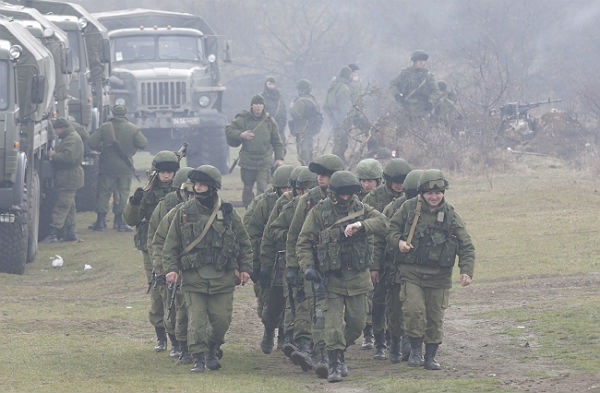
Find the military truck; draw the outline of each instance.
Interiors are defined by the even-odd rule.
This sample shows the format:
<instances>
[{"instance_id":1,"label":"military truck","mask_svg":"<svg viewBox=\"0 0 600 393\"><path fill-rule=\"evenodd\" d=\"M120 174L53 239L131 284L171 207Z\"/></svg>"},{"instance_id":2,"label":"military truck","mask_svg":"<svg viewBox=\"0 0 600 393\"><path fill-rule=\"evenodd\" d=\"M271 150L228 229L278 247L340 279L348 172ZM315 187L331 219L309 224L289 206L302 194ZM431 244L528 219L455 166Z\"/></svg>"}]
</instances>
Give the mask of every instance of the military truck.
<instances>
[{"instance_id":1,"label":"military truck","mask_svg":"<svg viewBox=\"0 0 600 393\"><path fill-rule=\"evenodd\" d=\"M0 250L0 272L23 274L26 262L33 260L37 252L40 200L42 194L41 185L52 178L47 154L52 140L52 130L48 120L52 114L54 103L55 73L53 56L29 31L16 21L0 16L0 90L0 129L2 133L0 140Z\"/></svg>"},{"instance_id":2,"label":"military truck","mask_svg":"<svg viewBox=\"0 0 600 393\"><path fill-rule=\"evenodd\" d=\"M111 103L122 104L128 107L128 118L137 125L148 138L150 150L155 151L167 149L174 150L185 141L189 142L188 165L194 167L204 164L213 164L225 174L228 170L229 151L224 134L226 118L221 111L223 94L226 88L220 84L218 38L203 18L191 14L144 9L130 9L93 14L108 29L111 47L112 72L110 77ZM226 49L223 61L230 61L230 51Z\"/></svg>"}]
</instances>

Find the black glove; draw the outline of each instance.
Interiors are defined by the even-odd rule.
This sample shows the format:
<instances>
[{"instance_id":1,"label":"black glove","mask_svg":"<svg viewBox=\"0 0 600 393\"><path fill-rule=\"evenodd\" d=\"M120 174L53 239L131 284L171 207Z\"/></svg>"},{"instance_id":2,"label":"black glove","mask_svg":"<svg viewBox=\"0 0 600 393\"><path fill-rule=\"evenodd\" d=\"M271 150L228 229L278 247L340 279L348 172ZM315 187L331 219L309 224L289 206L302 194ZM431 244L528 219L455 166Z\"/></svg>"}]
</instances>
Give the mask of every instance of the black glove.
<instances>
[{"instance_id":1,"label":"black glove","mask_svg":"<svg viewBox=\"0 0 600 393\"><path fill-rule=\"evenodd\" d=\"M165 285L166 283L166 276L164 275L157 275L155 279L155 285Z\"/></svg>"},{"instance_id":2,"label":"black glove","mask_svg":"<svg viewBox=\"0 0 600 393\"><path fill-rule=\"evenodd\" d=\"M321 276L319 272L315 269L313 265L310 265L305 269L304 274L304 278L307 280L312 281L315 283L320 283L321 281Z\"/></svg>"},{"instance_id":3,"label":"black glove","mask_svg":"<svg viewBox=\"0 0 600 393\"><path fill-rule=\"evenodd\" d=\"M144 190L141 188L137 188L134 193L130 198L130 202L131 204L136 206L139 205L142 200L144 194Z\"/></svg>"},{"instance_id":4,"label":"black glove","mask_svg":"<svg viewBox=\"0 0 600 393\"><path fill-rule=\"evenodd\" d=\"M272 269L271 267L262 267L260 271L259 278L261 286L264 288L268 287L270 284L271 279Z\"/></svg>"},{"instance_id":5,"label":"black glove","mask_svg":"<svg viewBox=\"0 0 600 393\"><path fill-rule=\"evenodd\" d=\"M294 288L298 287L299 283L299 268L297 267L288 267L286 273L286 280L289 286Z\"/></svg>"}]
</instances>

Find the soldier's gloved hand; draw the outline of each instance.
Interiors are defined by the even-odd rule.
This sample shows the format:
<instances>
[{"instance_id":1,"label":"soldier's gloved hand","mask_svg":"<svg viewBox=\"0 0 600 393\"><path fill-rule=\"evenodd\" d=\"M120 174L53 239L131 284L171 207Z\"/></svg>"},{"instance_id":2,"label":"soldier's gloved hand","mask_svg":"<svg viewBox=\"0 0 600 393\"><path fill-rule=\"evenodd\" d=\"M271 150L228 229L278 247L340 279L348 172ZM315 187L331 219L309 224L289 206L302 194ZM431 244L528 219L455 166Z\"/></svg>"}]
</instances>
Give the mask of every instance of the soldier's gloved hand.
<instances>
[{"instance_id":1,"label":"soldier's gloved hand","mask_svg":"<svg viewBox=\"0 0 600 393\"><path fill-rule=\"evenodd\" d=\"M139 205L142 200L144 194L144 190L140 187L138 187L130 198L130 203L133 205Z\"/></svg>"},{"instance_id":2,"label":"soldier's gloved hand","mask_svg":"<svg viewBox=\"0 0 600 393\"><path fill-rule=\"evenodd\" d=\"M270 267L262 267L260 271L259 277L260 283L263 288L265 288L269 286L271 280L272 268Z\"/></svg>"},{"instance_id":3,"label":"soldier's gloved hand","mask_svg":"<svg viewBox=\"0 0 600 393\"><path fill-rule=\"evenodd\" d=\"M304 278L307 280L312 281L315 283L320 283L321 281L321 277L319 273L314 267L312 264L305 269L304 274Z\"/></svg>"},{"instance_id":4,"label":"soldier's gloved hand","mask_svg":"<svg viewBox=\"0 0 600 393\"><path fill-rule=\"evenodd\" d=\"M297 267L288 267L286 271L286 280L289 286L295 288L298 286L299 282L299 268Z\"/></svg>"}]
</instances>

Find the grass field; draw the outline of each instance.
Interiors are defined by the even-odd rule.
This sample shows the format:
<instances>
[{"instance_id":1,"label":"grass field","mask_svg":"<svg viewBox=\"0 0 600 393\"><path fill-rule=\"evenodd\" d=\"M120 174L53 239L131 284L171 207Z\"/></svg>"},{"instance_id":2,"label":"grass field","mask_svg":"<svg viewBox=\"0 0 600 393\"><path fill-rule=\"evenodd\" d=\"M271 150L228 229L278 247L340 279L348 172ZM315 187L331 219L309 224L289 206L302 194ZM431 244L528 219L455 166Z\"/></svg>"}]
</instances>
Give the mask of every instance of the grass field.
<instances>
[{"instance_id":1,"label":"grass field","mask_svg":"<svg viewBox=\"0 0 600 393\"><path fill-rule=\"evenodd\" d=\"M255 302L251 285L236 288L233 323L227 335L222 371L193 375L187 366L175 366L166 353L153 353L154 332L147 320L148 305L141 255L133 246L133 235L109 230L101 234L86 229L96 218L92 213L77 214L78 233L82 242L41 245L38 256L22 276L1 274L0 371L3 391L90 391L339 392L580 392L600 392L600 227L599 223L600 187L597 178L568 168L563 162L537 157L525 157L514 161L511 172L494 176L492 189L489 177L448 174L452 185L446 196L466 222L475 244L477 257L474 283L468 288L454 287L451 293L451 306L446 313L446 336L438 357L444 369L436 373L372 359L373 353L352 346L346 358L352 374L341 383L331 385L292 365L280 351L264 356L259 347L262 328L255 311ZM238 170L224 178L224 199L240 200L241 189ZM51 257L57 254L64 258L63 268L51 268ZM149 155L138 160L140 166L149 162Z\"/></svg>"}]
</instances>

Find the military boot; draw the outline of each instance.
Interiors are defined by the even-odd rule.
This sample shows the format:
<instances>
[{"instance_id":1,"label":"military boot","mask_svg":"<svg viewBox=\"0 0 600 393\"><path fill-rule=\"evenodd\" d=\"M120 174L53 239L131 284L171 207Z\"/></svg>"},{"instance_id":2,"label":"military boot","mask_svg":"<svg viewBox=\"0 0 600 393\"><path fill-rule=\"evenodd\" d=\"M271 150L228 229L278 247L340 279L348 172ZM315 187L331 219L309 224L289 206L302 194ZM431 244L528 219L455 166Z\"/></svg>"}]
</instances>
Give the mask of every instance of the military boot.
<instances>
[{"instance_id":1,"label":"military boot","mask_svg":"<svg viewBox=\"0 0 600 393\"><path fill-rule=\"evenodd\" d=\"M179 341L180 349L181 349L181 353L178 360L177 359L176 365L179 365L192 364L194 361L191 355L188 350L187 343L187 341Z\"/></svg>"},{"instance_id":2,"label":"military boot","mask_svg":"<svg viewBox=\"0 0 600 393\"><path fill-rule=\"evenodd\" d=\"M57 229L53 227L50 227L49 230L48 234L44 237L45 238L39 242L45 244L58 242L57 231Z\"/></svg>"},{"instance_id":3,"label":"military boot","mask_svg":"<svg viewBox=\"0 0 600 393\"><path fill-rule=\"evenodd\" d=\"M409 338L405 335L402 335L401 342L402 361L408 361L410 355L411 347Z\"/></svg>"},{"instance_id":4,"label":"military boot","mask_svg":"<svg viewBox=\"0 0 600 393\"><path fill-rule=\"evenodd\" d=\"M324 345L316 346L313 350L314 356L312 360L316 375L320 378L324 379L328 377L328 366L327 353Z\"/></svg>"},{"instance_id":5,"label":"military boot","mask_svg":"<svg viewBox=\"0 0 600 393\"><path fill-rule=\"evenodd\" d=\"M390 351L390 361L393 363L400 363L402 360L401 345L400 338L395 336L391 336Z\"/></svg>"},{"instance_id":6,"label":"military boot","mask_svg":"<svg viewBox=\"0 0 600 393\"><path fill-rule=\"evenodd\" d=\"M425 349L424 368L428 370L441 370L441 366L435 359L435 357L439 344L425 344Z\"/></svg>"},{"instance_id":7,"label":"military boot","mask_svg":"<svg viewBox=\"0 0 600 393\"><path fill-rule=\"evenodd\" d=\"M295 344L293 338L293 330L289 330L286 334L285 342L282 348L284 354L290 359L293 352L298 350L298 349Z\"/></svg>"},{"instance_id":8,"label":"military boot","mask_svg":"<svg viewBox=\"0 0 600 393\"><path fill-rule=\"evenodd\" d=\"M205 371L206 365L205 360L205 356L204 352L200 352L202 353L197 353L192 355L194 366L191 370L191 372L196 373L202 373Z\"/></svg>"},{"instance_id":9,"label":"military boot","mask_svg":"<svg viewBox=\"0 0 600 393\"><path fill-rule=\"evenodd\" d=\"M347 366L345 362L345 350L340 352L341 373L342 378L343 377L347 377L349 375L349 371Z\"/></svg>"},{"instance_id":10,"label":"military boot","mask_svg":"<svg viewBox=\"0 0 600 393\"><path fill-rule=\"evenodd\" d=\"M272 329L265 327L261 343L261 350L262 350L264 354L271 354L274 346L274 329Z\"/></svg>"},{"instance_id":11,"label":"military boot","mask_svg":"<svg viewBox=\"0 0 600 393\"><path fill-rule=\"evenodd\" d=\"M167 348L167 339L166 332L164 327L155 327L155 331L157 336L157 343L154 349L157 352L161 352L166 350Z\"/></svg>"},{"instance_id":12,"label":"military boot","mask_svg":"<svg viewBox=\"0 0 600 393\"><path fill-rule=\"evenodd\" d=\"M423 339L422 337L418 338L409 337L411 348L410 355L408 361L408 366L413 367L419 367L424 365L424 362L422 354L422 349Z\"/></svg>"},{"instance_id":13,"label":"military boot","mask_svg":"<svg viewBox=\"0 0 600 393\"><path fill-rule=\"evenodd\" d=\"M327 352L328 356L329 366L327 381L333 383L342 381L341 368L341 364L339 355L340 351L338 350L328 350Z\"/></svg>"},{"instance_id":14,"label":"military boot","mask_svg":"<svg viewBox=\"0 0 600 393\"><path fill-rule=\"evenodd\" d=\"M122 214L115 214L114 219L113 225L113 229L115 229L119 232L131 232L135 229L129 226L123 221Z\"/></svg>"},{"instance_id":15,"label":"military boot","mask_svg":"<svg viewBox=\"0 0 600 393\"><path fill-rule=\"evenodd\" d=\"M313 366L312 363L310 354L311 350L311 340L307 338L303 337L297 340L297 350L291 354L291 358L294 364L298 365L305 371L311 370Z\"/></svg>"},{"instance_id":16,"label":"military boot","mask_svg":"<svg viewBox=\"0 0 600 393\"><path fill-rule=\"evenodd\" d=\"M374 348L374 339L373 328L372 324L367 324L363 332L363 335L364 339L362 344L361 347L362 350L369 350Z\"/></svg>"},{"instance_id":17,"label":"military boot","mask_svg":"<svg viewBox=\"0 0 600 393\"><path fill-rule=\"evenodd\" d=\"M64 232L63 240L66 241L76 241L79 239L78 238L75 232L75 225L71 225L67 227L65 227Z\"/></svg>"},{"instance_id":18,"label":"military boot","mask_svg":"<svg viewBox=\"0 0 600 393\"><path fill-rule=\"evenodd\" d=\"M386 355L386 349L387 349L385 337L385 333L382 331L375 333L375 342L376 352L373 358L376 360L384 360L387 358Z\"/></svg>"},{"instance_id":19,"label":"military boot","mask_svg":"<svg viewBox=\"0 0 600 393\"><path fill-rule=\"evenodd\" d=\"M207 353L206 360L206 367L210 369L211 370L217 370L221 368L221 365L219 361L219 357L218 355L219 349L219 345L213 342L209 342L208 355Z\"/></svg>"},{"instance_id":20,"label":"military boot","mask_svg":"<svg viewBox=\"0 0 600 393\"><path fill-rule=\"evenodd\" d=\"M97 213L97 218L96 222L88 227L88 229L96 231L103 231L106 227L106 213Z\"/></svg>"},{"instance_id":21,"label":"military boot","mask_svg":"<svg viewBox=\"0 0 600 393\"><path fill-rule=\"evenodd\" d=\"M180 344L176 339L174 334L169 333L168 336L171 342L171 350L169 354L170 357L174 358L178 358L181 354L181 349Z\"/></svg>"}]
</instances>

